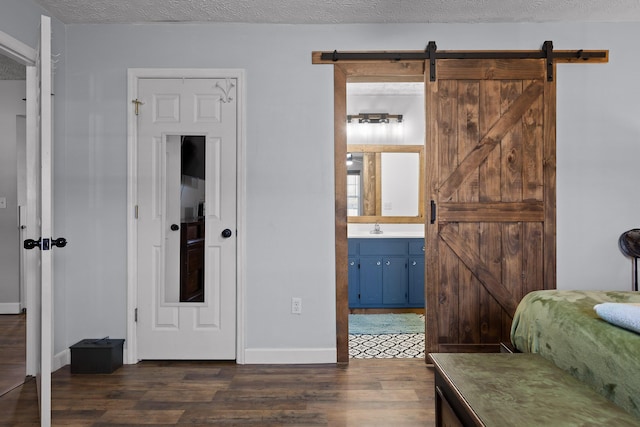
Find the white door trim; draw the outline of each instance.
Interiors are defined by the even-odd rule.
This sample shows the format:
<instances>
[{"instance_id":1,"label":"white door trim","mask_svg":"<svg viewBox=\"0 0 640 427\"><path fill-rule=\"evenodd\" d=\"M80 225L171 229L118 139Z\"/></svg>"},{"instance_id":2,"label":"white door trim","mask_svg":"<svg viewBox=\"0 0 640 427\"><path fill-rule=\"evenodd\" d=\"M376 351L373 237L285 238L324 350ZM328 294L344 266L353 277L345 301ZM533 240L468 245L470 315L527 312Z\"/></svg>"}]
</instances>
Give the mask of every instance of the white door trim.
<instances>
[{"instance_id":1,"label":"white door trim","mask_svg":"<svg viewBox=\"0 0 640 427\"><path fill-rule=\"evenodd\" d=\"M34 66L36 59L36 50L10 36L6 33L0 31L0 53L8 57L21 64L28 66Z\"/></svg>"},{"instance_id":2,"label":"white door trim","mask_svg":"<svg viewBox=\"0 0 640 427\"><path fill-rule=\"evenodd\" d=\"M246 179L245 156L246 143L245 138L245 72L241 69L178 69L134 68L128 70L127 110L128 118L128 143L127 216L127 328L125 363L134 364L138 362L135 314L137 303L137 226L135 215L135 208L137 204L137 124L134 100L138 91L138 80L145 78L238 78L237 95L238 108L237 123L237 250L236 293L237 297L236 318L236 363L245 364L245 335L244 324L245 314L244 310L246 241L244 230L246 229Z\"/></svg>"},{"instance_id":3,"label":"white door trim","mask_svg":"<svg viewBox=\"0 0 640 427\"><path fill-rule=\"evenodd\" d=\"M53 223L52 148L52 83L51 40L51 22L49 17L41 16L39 53L40 83L40 155L41 159L40 180L40 195L41 199L40 208L41 235L43 244L40 254L41 279L40 284L41 347L40 390L40 409L41 426L51 426L51 382L53 346L53 244L47 251L44 245L45 239L54 238Z\"/></svg>"}]
</instances>

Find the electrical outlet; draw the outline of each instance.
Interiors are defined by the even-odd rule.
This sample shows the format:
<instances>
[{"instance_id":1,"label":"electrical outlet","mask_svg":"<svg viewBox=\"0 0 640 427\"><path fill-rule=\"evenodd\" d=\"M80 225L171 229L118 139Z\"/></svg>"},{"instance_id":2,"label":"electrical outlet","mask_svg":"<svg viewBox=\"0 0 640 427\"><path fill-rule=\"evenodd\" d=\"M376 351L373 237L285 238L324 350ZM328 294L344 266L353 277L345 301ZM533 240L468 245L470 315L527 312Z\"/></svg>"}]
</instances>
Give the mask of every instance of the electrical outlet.
<instances>
[{"instance_id":1,"label":"electrical outlet","mask_svg":"<svg viewBox=\"0 0 640 427\"><path fill-rule=\"evenodd\" d=\"M294 314L301 314L302 312L302 299L298 297L292 297L291 302L291 313Z\"/></svg>"}]
</instances>

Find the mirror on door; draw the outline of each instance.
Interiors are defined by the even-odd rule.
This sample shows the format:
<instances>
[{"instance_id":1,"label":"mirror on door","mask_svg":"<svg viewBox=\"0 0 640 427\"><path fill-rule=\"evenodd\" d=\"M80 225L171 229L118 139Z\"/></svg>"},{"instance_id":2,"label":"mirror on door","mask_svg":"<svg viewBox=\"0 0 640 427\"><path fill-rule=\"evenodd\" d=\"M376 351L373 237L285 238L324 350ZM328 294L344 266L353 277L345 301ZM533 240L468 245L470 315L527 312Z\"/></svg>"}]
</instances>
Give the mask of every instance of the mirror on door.
<instances>
[{"instance_id":1,"label":"mirror on door","mask_svg":"<svg viewBox=\"0 0 640 427\"><path fill-rule=\"evenodd\" d=\"M205 301L205 160L205 136L199 135L167 136L165 172L166 181L165 202L166 207L165 224L165 303L192 303Z\"/></svg>"}]
</instances>

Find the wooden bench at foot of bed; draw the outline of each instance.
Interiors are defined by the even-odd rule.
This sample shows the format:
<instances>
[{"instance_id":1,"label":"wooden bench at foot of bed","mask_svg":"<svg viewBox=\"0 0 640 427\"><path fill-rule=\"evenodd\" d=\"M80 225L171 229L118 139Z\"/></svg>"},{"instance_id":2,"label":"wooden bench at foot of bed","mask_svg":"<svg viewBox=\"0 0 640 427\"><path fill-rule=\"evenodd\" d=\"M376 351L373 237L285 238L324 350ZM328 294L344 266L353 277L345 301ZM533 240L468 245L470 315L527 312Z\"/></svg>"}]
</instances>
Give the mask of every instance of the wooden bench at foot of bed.
<instances>
[{"instance_id":1,"label":"wooden bench at foot of bed","mask_svg":"<svg viewBox=\"0 0 640 427\"><path fill-rule=\"evenodd\" d=\"M639 426L639 420L592 389L539 355L530 353L512 354L501 353L489 354L457 354L435 353L430 355L435 367L436 414L436 426L509 426L513 425L542 426Z\"/></svg>"}]
</instances>

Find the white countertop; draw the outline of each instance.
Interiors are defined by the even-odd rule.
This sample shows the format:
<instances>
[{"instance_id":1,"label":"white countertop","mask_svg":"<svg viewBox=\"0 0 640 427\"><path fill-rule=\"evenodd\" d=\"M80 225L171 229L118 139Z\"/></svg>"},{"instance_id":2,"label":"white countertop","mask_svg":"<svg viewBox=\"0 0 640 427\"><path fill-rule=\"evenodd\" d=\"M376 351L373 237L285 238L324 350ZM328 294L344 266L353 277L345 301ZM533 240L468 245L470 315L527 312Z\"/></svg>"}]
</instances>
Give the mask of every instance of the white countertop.
<instances>
[{"instance_id":1,"label":"white countertop","mask_svg":"<svg viewBox=\"0 0 640 427\"><path fill-rule=\"evenodd\" d=\"M378 239L383 238L424 238L424 232L414 231L383 231L383 234L374 234L367 232L353 232L348 234L348 238L374 238Z\"/></svg>"}]
</instances>

